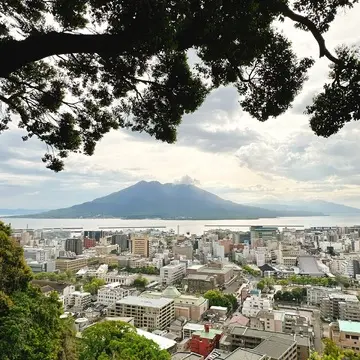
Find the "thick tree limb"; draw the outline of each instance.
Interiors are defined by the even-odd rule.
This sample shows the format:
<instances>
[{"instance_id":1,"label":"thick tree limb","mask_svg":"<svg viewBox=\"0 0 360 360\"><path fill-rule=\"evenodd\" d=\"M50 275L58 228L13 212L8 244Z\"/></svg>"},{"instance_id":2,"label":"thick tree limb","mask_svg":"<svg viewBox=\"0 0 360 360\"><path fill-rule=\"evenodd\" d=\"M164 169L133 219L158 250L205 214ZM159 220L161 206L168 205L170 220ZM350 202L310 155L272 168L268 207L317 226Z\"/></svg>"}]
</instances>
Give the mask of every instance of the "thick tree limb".
<instances>
[{"instance_id":1,"label":"thick tree limb","mask_svg":"<svg viewBox=\"0 0 360 360\"><path fill-rule=\"evenodd\" d=\"M320 54L320 58L324 56L332 62L338 64L340 63L339 59L338 59L333 55L330 52L326 47L325 40L320 32L316 26L311 20L306 17L296 13L289 8L286 4L280 2L278 6L283 15L288 18L305 26L312 34L318 43L319 47Z\"/></svg>"},{"instance_id":2,"label":"thick tree limb","mask_svg":"<svg viewBox=\"0 0 360 360\"><path fill-rule=\"evenodd\" d=\"M43 59L49 56L76 53L118 54L133 49L133 45L125 35L121 34L112 35L106 34L97 35L79 34L72 34L53 32L50 33L30 36L24 40L19 41L15 40L5 41L0 44L0 77L6 78L13 72L19 69L26 64Z\"/></svg>"}]
</instances>

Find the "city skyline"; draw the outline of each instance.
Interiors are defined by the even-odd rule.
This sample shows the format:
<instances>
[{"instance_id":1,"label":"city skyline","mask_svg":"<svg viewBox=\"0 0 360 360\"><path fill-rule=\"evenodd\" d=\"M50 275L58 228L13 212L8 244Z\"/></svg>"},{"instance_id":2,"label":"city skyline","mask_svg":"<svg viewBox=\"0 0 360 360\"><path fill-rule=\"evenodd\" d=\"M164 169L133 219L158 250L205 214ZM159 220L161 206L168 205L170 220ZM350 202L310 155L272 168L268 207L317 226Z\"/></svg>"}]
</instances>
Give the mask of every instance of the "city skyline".
<instances>
[{"instance_id":1,"label":"city skyline","mask_svg":"<svg viewBox=\"0 0 360 360\"><path fill-rule=\"evenodd\" d=\"M12 129L0 135L0 185L1 207L8 208L24 207L31 208L59 208L90 200L122 189L141 180L157 180L161 182L180 182L191 183L222 197L240 203L246 203L268 199L300 199L307 198L328 200L352 206L360 206L359 173L360 168L358 158L360 126L356 122L346 125L338 134L328 139L320 138L313 134L308 125L308 119L302 112L326 80L328 72L328 61L318 59L318 46L311 34L295 29L289 20L282 27L292 40L298 56L311 56L317 60L316 65L309 71L309 79L290 110L279 118L260 123L243 112L237 101L238 97L236 90L232 87L220 88L211 93L201 108L193 114L185 116L178 130L178 141L174 146L158 142L146 135L124 131L113 131L104 137L97 147L93 157L73 154L67 159L65 172L55 174L48 170L40 160L47 148L33 138L24 144L20 138L23 134L20 130ZM350 11L341 13L325 37L330 50L342 44L356 45L358 41L356 20L360 12L360 3ZM190 61L194 62L194 56L190 53Z\"/></svg>"}]
</instances>

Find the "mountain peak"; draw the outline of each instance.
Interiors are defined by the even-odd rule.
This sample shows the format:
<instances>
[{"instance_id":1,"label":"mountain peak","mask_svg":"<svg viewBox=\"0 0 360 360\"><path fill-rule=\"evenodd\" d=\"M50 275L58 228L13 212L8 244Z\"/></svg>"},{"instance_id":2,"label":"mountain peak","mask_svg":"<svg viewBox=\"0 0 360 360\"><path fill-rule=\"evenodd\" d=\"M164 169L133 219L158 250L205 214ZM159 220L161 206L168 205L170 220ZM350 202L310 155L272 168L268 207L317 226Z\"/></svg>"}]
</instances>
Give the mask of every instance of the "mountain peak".
<instances>
[{"instance_id":1,"label":"mountain peak","mask_svg":"<svg viewBox=\"0 0 360 360\"><path fill-rule=\"evenodd\" d=\"M258 207L241 205L221 198L209 192L190 184L178 183L173 184L169 183L163 184L157 181L142 181L122 190L83 204L75 205L69 208L55 210L32 216L42 218L76 218L80 217L85 218L104 217L136 219L154 218L175 219L254 219L264 217L270 218L280 216L297 216L316 215L304 212L299 213L283 211L270 210Z\"/></svg>"}]
</instances>

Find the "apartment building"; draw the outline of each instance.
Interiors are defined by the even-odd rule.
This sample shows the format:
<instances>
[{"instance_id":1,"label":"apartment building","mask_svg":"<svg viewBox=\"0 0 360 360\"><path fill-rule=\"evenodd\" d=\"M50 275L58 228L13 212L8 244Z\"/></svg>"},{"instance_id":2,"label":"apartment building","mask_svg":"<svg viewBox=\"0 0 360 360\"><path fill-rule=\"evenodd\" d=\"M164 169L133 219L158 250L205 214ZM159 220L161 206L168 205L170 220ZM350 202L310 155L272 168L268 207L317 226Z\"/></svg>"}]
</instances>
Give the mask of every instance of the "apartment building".
<instances>
[{"instance_id":1,"label":"apartment building","mask_svg":"<svg viewBox=\"0 0 360 360\"><path fill-rule=\"evenodd\" d=\"M358 353L360 352L360 322L348 321L339 320L339 321L330 324L329 329L329 336L332 341L338 346L343 349L349 349L354 351Z\"/></svg>"},{"instance_id":2,"label":"apartment building","mask_svg":"<svg viewBox=\"0 0 360 360\"><path fill-rule=\"evenodd\" d=\"M320 305L322 299L328 297L329 294L334 293L338 293L342 292L340 288L332 288L317 286L311 286L307 287L307 304L310 305Z\"/></svg>"},{"instance_id":3,"label":"apartment building","mask_svg":"<svg viewBox=\"0 0 360 360\"><path fill-rule=\"evenodd\" d=\"M295 334L303 334L308 335L311 330L310 320L306 317L295 312L286 311L278 310L268 311L260 310L256 316L249 319L249 327L253 329L275 332Z\"/></svg>"},{"instance_id":4,"label":"apartment building","mask_svg":"<svg viewBox=\"0 0 360 360\"><path fill-rule=\"evenodd\" d=\"M47 261L50 257L50 250L48 249L40 248L36 247L32 247L24 246L23 248L24 254L24 258L28 260L38 261L39 262L43 262Z\"/></svg>"},{"instance_id":5,"label":"apartment building","mask_svg":"<svg viewBox=\"0 0 360 360\"><path fill-rule=\"evenodd\" d=\"M259 296L254 295L247 297L243 303L242 312L243 315L247 317L252 317L256 316L259 312L261 310L269 311L273 308L272 307L273 304L271 299L267 297L261 297L261 295Z\"/></svg>"},{"instance_id":6,"label":"apartment building","mask_svg":"<svg viewBox=\"0 0 360 360\"><path fill-rule=\"evenodd\" d=\"M56 269L61 271L65 271L69 270L75 272L79 270L87 265L87 259L85 258L76 258L72 259L62 258L64 259L60 258L55 260L55 265Z\"/></svg>"},{"instance_id":7,"label":"apartment building","mask_svg":"<svg viewBox=\"0 0 360 360\"><path fill-rule=\"evenodd\" d=\"M172 260L170 264L160 268L160 275L161 281L163 285L171 285L177 282L182 280L186 274L186 265L177 260Z\"/></svg>"},{"instance_id":8,"label":"apartment building","mask_svg":"<svg viewBox=\"0 0 360 360\"><path fill-rule=\"evenodd\" d=\"M65 297L64 298L64 304L66 309L70 309L68 308L74 309L74 311L79 311L84 309L91 304L91 294L87 292L73 291Z\"/></svg>"},{"instance_id":9,"label":"apartment building","mask_svg":"<svg viewBox=\"0 0 360 360\"><path fill-rule=\"evenodd\" d=\"M152 299L148 298L133 296L128 296L119 301L117 301L114 308L109 310L109 316L133 317L135 326L141 328L146 328L151 331L156 329L163 330L170 325L171 321L175 319L174 300L169 298Z\"/></svg>"},{"instance_id":10,"label":"apartment building","mask_svg":"<svg viewBox=\"0 0 360 360\"><path fill-rule=\"evenodd\" d=\"M69 251L74 253L77 255L81 255L83 252L83 240L80 238L69 238L71 239L66 239L65 244L65 251Z\"/></svg>"},{"instance_id":11,"label":"apartment building","mask_svg":"<svg viewBox=\"0 0 360 360\"><path fill-rule=\"evenodd\" d=\"M330 293L327 297L322 299L320 306L321 317L324 319L337 320L345 320L360 321L360 303L358 299L355 295L339 293Z\"/></svg>"},{"instance_id":12,"label":"apartment building","mask_svg":"<svg viewBox=\"0 0 360 360\"><path fill-rule=\"evenodd\" d=\"M149 257L149 239L147 235L133 235L131 238L131 246L132 254L141 256L147 258Z\"/></svg>"},{"instance_id":13,"label":"apartment building","mask_svg":"<svg viewBox=\"0 0 360 360\"><path fill-rule=\"evenodd\" d=\"M186 256L187 259L192 260L193 258L193 250L194 252L193 246L190 242L189 244L178 244L173 246L173 252L175 256Z\"/></svg>"},{"instance_id":14,"label":"apartment building","mask_svg":"<svg viewBox=\"0 0 360 360\"><path fill-rule=\"evenodd\" d=\"M310 340L307 336L303 336L288 334L277 333L252 329L243 326L235 325L230 330L228 336L220 341L220 348L222 348L222 342L227 348L225 349L233 351L239 348L252 349L257 353L262 354L266 354L268 358L276 360L308 360L310 353Z\"/></svg>"},{"instance_id":15,"label":"apartment building","mask_svg":"<svg viewBox=\"0 0 360 360\"><path fill-rule=\"evenodd\" d=\"M97 297L97 301L102 304L110 306L113 305L118 301L130 295L130 293L129 289L126 289L122 288L120 283L116 282L105 285L98 290Z\"/></svg>"}]
</instances>

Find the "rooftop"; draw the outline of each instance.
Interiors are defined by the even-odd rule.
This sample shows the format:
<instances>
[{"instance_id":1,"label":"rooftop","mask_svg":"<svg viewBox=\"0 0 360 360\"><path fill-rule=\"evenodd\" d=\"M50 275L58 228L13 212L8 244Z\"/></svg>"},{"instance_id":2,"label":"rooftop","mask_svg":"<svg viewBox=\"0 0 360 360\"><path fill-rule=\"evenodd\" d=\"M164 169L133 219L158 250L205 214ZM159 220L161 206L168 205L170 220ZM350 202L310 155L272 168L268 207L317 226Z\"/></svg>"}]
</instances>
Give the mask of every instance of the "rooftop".
<instances>
[{"instance_id":1,"label":"rooftop","mask_svg":"<svg viewBox=\"0 0 360 360\"><path fill-rule=\"evenodd\" d=\"M292 339L286 339L282 337L276 336L278 335L274 335L266 339L262 342L254 349L257 353L266 355L273 359L277 359L281 358L284 353L288 351L289 348L293 346L293 345L297 343Z\"/></svg>"},{"instance_id":2,"label":"rooftop","mask_svg":"<svg viewBox=\"0 0 360 360\"><path fill-rule=\"evenodd\" d=\"M173 354L171 359L174 360L200 360L204 358L200 355L195 353L185 352L178 352L174 354Z\"/></svg>"},{"instance_id":3,"label":"rooftop","mask_svg":"<svg viewBox=\"0 0 360 360\"><path fill-rule=\"evenodd\" d=\"M309 274L316 275L320 276L324 274L320 269L318 265L317 260L314 256L304 255L306 256L299 256L298 259L298 265L301 274Z\"/></svg>"},{"instance_id":4,"label":"rooftop","mask_svg":"<svg viewBox=\"0 0 360 360\"><path fill-rule=\"evenodd\" d=\"M338 322L340 331L344 332L359 333L360 333L360 322L350 321L339 320Z\"/></svg>"},{"instance_id":5,"label":"rooftop","mask_svg":"<svg viewBox=\"0 0 360 360\"><path fill-rule=\"evenodd\" d=\"M175 346L176 344L176 342L170 339L142 330L137 328L136 330L137 334L143 336L148 339L153 341L157 344L158 344L161 350L167 350Z\"/></svg>"},{"instance_id":6,"label":"rooftop","mask_svg":"<svg viewBox=\"0 0 360 360\"><path fill-rule=\"evenodd\" d=\"M215 329L211 329L211 327L207 333L205 330L199 331L194 332L193 335L198 336L202 338L211 339L215 338L216 335L220 335L224 332L221 330Z\"/></svg>"},{"instance_id":7,"label":"rooftop","mask_svg":"<svg viewBox=\"0 0 360 360\"><path fill-rule=\"evenodd\" d=\"M183 330L189 330L202 331L204 329L204 325L200 324L192 323L187 323L183 326Z\"/></svg>"},{"instance_id":8,"label":"rooftop","mask_svg":"<svg viewBox=\"0 0 360 360\"><path fill-rule=\"evenodd\" d=\"M166 298L162 298L156 299L142 297L134 296L128 296L116 302L119 304L132 305L137 306L150 307L161 308L173 302L173 299Z\"/></svg>"},{"instance_id":9,"label":"rooftop","mask_svg":"<svg viewBox=\"0 0 360 360\"><path fill-rule=\"evenodd\" d=\"M360 302L359 301L356 295L351 294L337 293L330 293L329 296L330 299L338 299L348 301Z\"/></svg>"},{"instance_id":10,"label":"rooftop","mask_svg":"<svg viewBox=\"0 0 360 360\"><path fill-rule=\"evenodd\" d=\"M248 337L259 338L264 339L262 340L268 339L273 336L280 338L294 341L294 335L290 334L280 333L276 333L268 331L254 329L248 328L244 326L234 325L230 330L230 334L233 335L240 335ZM307 339L308 338L304 336L304 338L306 338Z\"/></svg>"},{"instance_id":11,"label":"rooftop","mask_svg":"<svg viewBox=\"0 0 360 360\"><path fill-rule=\"evenodd\" d=\"M239 360L237 359L246 360L259 360L264 358L266 356L263 354L258 354L255 350L251 349L244 349L238 348L225 358L227 360ZM217 360L216 357L215 360Z\"/></svg>"},{"instance_id":12,"label":"rooftop","mask_svg":"<svg viewBox=\"0 0 360 360\"><path fill-rule=\"evenodd\" d=\"M213 278L209 275L196 273L194 274L189 274L183 279L190 279L197 280L210 281L211 278Z\"/></svg>"}]
</instances>

